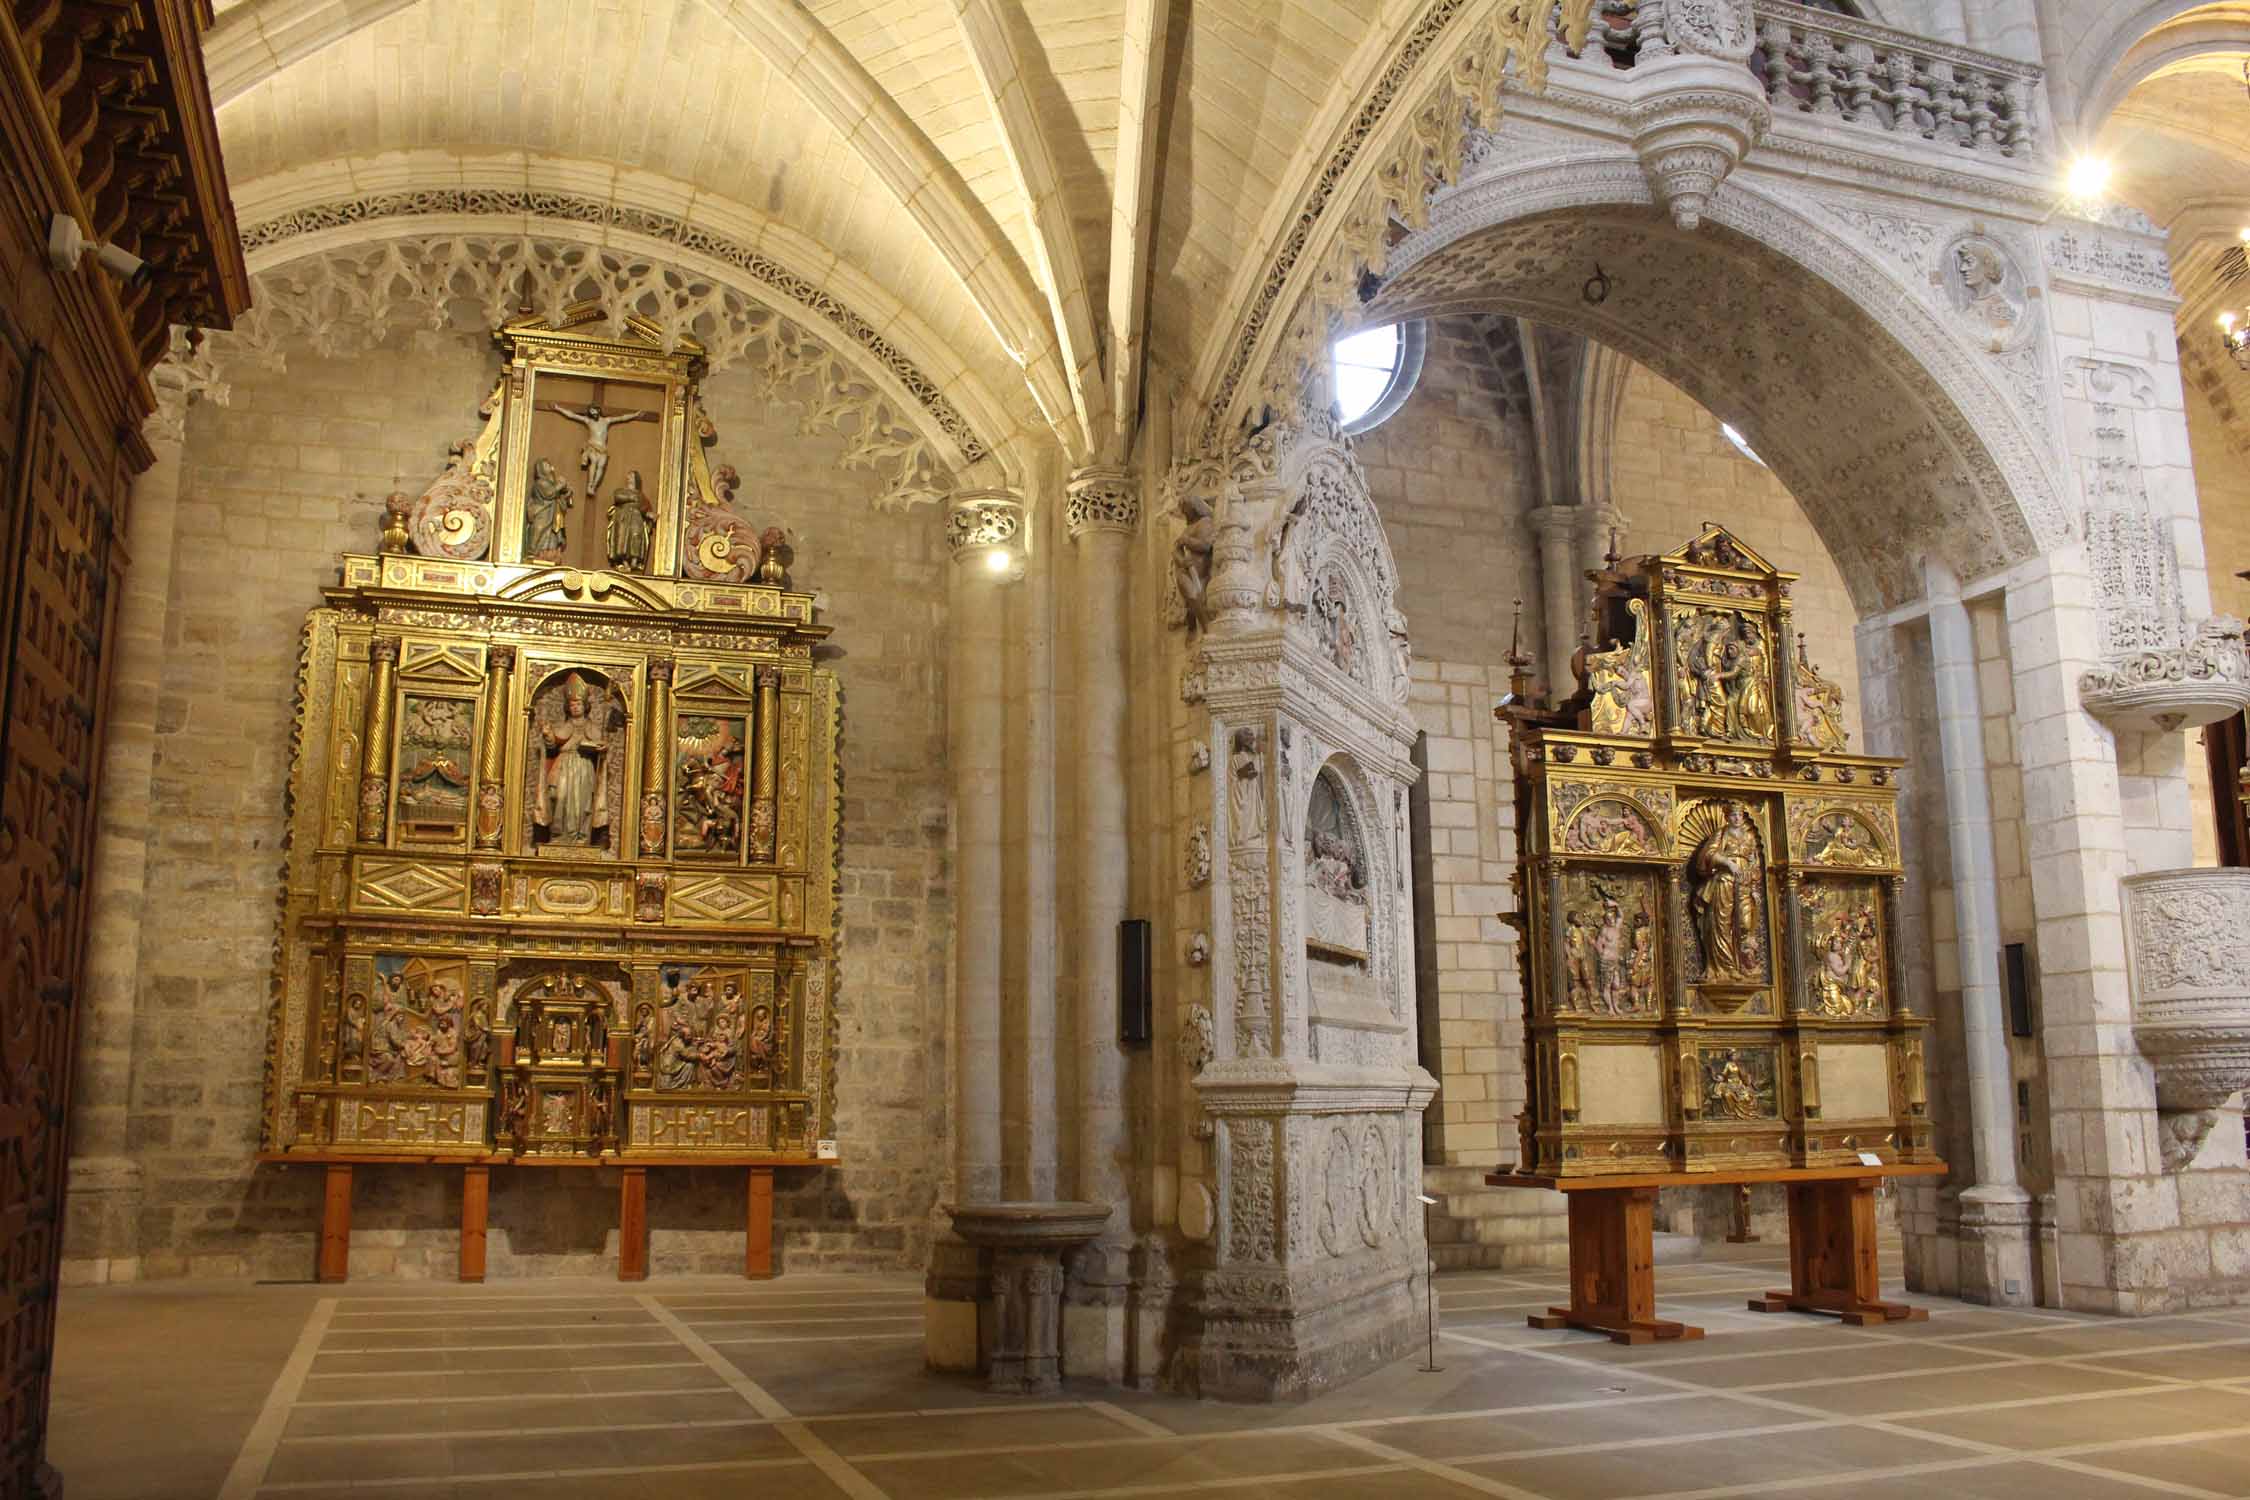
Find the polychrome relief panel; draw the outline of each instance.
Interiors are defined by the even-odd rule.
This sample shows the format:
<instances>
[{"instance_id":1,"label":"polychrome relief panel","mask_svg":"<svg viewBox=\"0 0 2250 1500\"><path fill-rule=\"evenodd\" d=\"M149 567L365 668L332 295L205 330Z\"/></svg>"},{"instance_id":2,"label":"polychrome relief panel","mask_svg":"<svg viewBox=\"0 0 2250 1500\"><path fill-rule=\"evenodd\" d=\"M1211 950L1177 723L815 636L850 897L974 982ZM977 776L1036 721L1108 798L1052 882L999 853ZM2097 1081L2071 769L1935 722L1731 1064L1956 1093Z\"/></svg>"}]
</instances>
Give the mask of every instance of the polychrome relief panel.
<instances>
[{"instance_id":1,"label":"polychrome relief panel","mask_svg":"<svg viewBox=\"0 0 2250 1500\"><path fill-rule=\"evenodd\" d=\"M469 1008L469 965L463 960L377 955L365 971L354 962L352 978L371 977L372 996L354 986L346 996L339 1038L339 1075L347 1080L363 1078L369 1084L458 1088L485 1075L491 1055L490 1019L482 1004Z\"/></svg>"},{"instance_id":2,"label":"polychrome relief panel","mask_svg":"<svg viewBox=\"0 0 2250 1500\"><path fill-rule=\"evenodd\" d=\"M1756 1120L1779 1118L1777 1049L1771 1045L1712 1047L1701 1052L1698 1058L1702 1088L1702 1111L1704 1118L1718 1120Z\"/></svg>"},{"instance_id":3,"label":"polychrome relief panel","mask_svg":"<svg viewBox=\"0 0 2250 1500\"><path fill-rule=\"evenodd\" d=\"M1648 796L1631 800L1622 795L1597 795L1584 798L1568 813L1558 843L1563 852L1600 856L1661 856L1669 845L1662 812L1650 809ZM1660 791L1650 794L1661 805L1669 805L1669 795ZM1582 787L1559 787L1558 793L1588 790Z\"/></svg>"},{"instance_id":4,"label":"polychrome relief panel","mask_svg":"<svg viewBox=\"0 0 2250 1500\"><path fill-rule=\"evenodd\" d=\"M1671 620L1676 719L1680 732L1710 739L1771 745L1775 736L1772 648L1763 616L1731 608L1675 608Z\"/></svg>"},{"instance_id":5,"label":"polychrome relief panel","mask_svg":"<svg viewBox=\"0 0 2250 1500\"><path fill-rule=\"evenodd\" d=\"M1596 872L1573 869L1566 874L1564 885L1564 970L1569 1009L1596 1016L1649 1016L1659 1011L1657 941L1658 889L1654 872L1621 871Z\"/></svg>"},{"instance_id":6,"label":"polychrome relief panel","mask_svg":"<svg viewBox=\"0 0 2250 1500\"><path fill-rule=\"evenodd\" d=\"M1650 656L1647 602L1639 598L1627 601L1634 625L1631 640L1587 658L1588 685L1593 695L1590 725L1596 734L1644 737L1655 735L1655 694Z\"/></svg>"},{"instance_id":7,"label":"polychrome relief panel","mask_svg":"<svg viewBox=\"0 0 2250 1500\"><path fill-rule=\"evenodd\" d=\"M463 841L468 820L476 703L472 699L408 692L404 697L398 757L397 829L403 842L457 844Z\"/></svg>"},{"instance_id":8,"label":"polychrome relief panel","mask_svg":"<svg viewBox=\"0 0 2250 1500\"><path fill-rule=\"evenodd\" d=\"M745 1087L772 1087L785 1072L789 1028L785 1002L777 996L773 971L719 965L670 966L661 971L662 991L655 1006L641 1005L635 1017L634 1069L637 1076L645 1073L658 1091L733 1090Z\"/></svg>"},{"instance_id":9,"label":"polychrome relief panel","mask_svg":"<svg viewBox=\"0 0 2250 1500\"><path fill-rule=\"evenodd\" d=\"M1885 966L1879 890L1873 880L1805 880L1799 894L1808 964L1809 1007L1824 1018L1841 1020L1881 1018L1885 1012L1884 974Z\"/></svg>"},{"instance_id":10,"label":"polychrome relief panel","mask_svg":"<svg viewBox=\"0 0 2250 1500\"><path fill-rule=\"evenodd\" d=\"M675 747L673 821L674 854L735 859L740 853L743 824L747 719L738 715L682 714L678 719Z\"/></svg>"},{"instance_id":11,"label":"polychrome relief panel","mask_svg":"<svg viewBox=\"0 0 2250 1500\"><path fill-rule=\"evenodd\" d=\"M1879 868L1896 866L1895 824L1890 806L1882 804L1826 804L1794 801L1789 810L1790 837L1798 858L1810 863L1853 868Z\"/></svg>"}]
</instances>

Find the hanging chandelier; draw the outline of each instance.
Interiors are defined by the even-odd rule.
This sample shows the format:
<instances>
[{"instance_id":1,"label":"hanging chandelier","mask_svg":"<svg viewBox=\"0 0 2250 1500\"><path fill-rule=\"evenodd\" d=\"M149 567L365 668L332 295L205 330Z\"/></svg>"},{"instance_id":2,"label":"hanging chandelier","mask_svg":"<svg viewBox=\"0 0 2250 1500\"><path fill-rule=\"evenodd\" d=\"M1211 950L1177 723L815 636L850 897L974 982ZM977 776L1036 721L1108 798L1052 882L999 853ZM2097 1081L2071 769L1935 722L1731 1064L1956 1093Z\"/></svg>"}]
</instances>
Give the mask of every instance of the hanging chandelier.
<instances>
[{"instance_id":1,"label":"hanging chandelier","mask_svg":"<svg viewBox=\"0 0 2250 1500\"><path fill-rule=\"evenodd\" d=\"M2250 371L2250 321L2245 321L2245 313L2230 311L2220 314L2219 321L2222 343L2239 368Z\"/></svg>"}]
</instances>

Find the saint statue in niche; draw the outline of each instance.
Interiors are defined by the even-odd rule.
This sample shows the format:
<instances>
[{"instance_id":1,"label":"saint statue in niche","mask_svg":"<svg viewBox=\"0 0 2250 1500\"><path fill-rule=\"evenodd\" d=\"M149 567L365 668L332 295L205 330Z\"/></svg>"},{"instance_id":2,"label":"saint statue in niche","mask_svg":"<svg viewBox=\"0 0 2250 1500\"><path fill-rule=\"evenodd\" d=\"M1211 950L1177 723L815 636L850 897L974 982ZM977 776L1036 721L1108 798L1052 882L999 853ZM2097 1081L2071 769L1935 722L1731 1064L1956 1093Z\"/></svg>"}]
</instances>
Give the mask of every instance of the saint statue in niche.
<instances>
[{"instance_id":1,"label":"saint statue in niche","mask_svg":"<svg viewBox=\"0 0 2250 1500\"><path fill-rule=\"evenodd\" d=\"M607 536L608 559L612 566L627 572L646 572L653 535L654 519L650 504L643 491L640 470L631 470L626 482L612 495L608 517Z\"/></svg>"},{"instance_id":2,"label":"saint statue in niche","mask_svg":"<svg viewBox=\"0 0 2250 1500\"><path fill-rule=\"evenodd\" d=\"M587 436L580 450L578 462L587 477L586 491L590 498L598 494L609 462L607 439L612 427L655 415L645 410L632 410L606 415L598 404L591 403L582 410L573 410L558 403L546 403L537 408L556 414L585 428Z\"/></svg>"},{"instance_id":3,"label":"saint statue in niche","mask_svg":"<svg viewBox=\"0 0 2250 1500\"><path fill-rule=\"evenodd\" d=\"M1313 623L1325 654L1341 670L1354 677L1360 677L1362 646L1359 628L1342 575L1333 569L1323 573L1313 590L1311 600Z\"/></svg>"},{"instance_id":4,"label":"saint statue in niche","mask_svg":"<svg viewBox=\"0 0 2250 1500\"><path fill-rule=\"evenodd\" d=\"M1716 824L1697 844L1688 869L1691 883L1690 905L1702 963L1702 978L1714 981L1758 981L1766 976L1766 957L1763 930L1763 862L1757 833L1741 803L1727 802L1717 817L1710 816L1711 803L1699 807L1697 823Z\"/></svg>"},{"instance_id":5,"label":"saint statue in niche","mask_svg":"<svg viewBox=\"0 0 2250 1500\"><path fill-rule=\"evenodd\" d=\"M1234 731L1229 761L1228 804L1231 840L1235 844L1254 843L1264 836L1264 799L1258 730L1246 727Z\"/></svg>"},{"instance_id":6,"label":"saint statue in niche","mask_svg":"<svg viewBox=\"0 0 2250 1500\"><path fill-rule=\"evenodd\" d=\"M567 543L566 515L574 502L574 493L547 459L539 459L534 464L526 495L523 555L528 560L556 560L563 556Z\"/></svg>"},{"instance_id":7,"label":"saint statue in niche","mask_svg":"<svg viewBox=\"0 0 2250 1500\"><path fill-rule=\"evenodd\" d=\"M608 693L591 687L575 672L564 680L561 715L537 725L543 760L534 821L549 843L568 846L589 846L605 836L610 825L608 761Z\"/></svg>"},{"instance_id":8,"label":"saint statue in niche","mask_svg":"<svg viewBox=\"0 0 2250 1500\"><path fill-rule=\"evenodd\" d=\"M1368 889L1368 872L1359 834L1345 807L1345 795L1332 772L1323 770L1315 779L1306 815L1304 859L1304 933L1309 946L1348 961L1364 961L1371 950L1373 908Z\"/></svg>"}]
</instances>

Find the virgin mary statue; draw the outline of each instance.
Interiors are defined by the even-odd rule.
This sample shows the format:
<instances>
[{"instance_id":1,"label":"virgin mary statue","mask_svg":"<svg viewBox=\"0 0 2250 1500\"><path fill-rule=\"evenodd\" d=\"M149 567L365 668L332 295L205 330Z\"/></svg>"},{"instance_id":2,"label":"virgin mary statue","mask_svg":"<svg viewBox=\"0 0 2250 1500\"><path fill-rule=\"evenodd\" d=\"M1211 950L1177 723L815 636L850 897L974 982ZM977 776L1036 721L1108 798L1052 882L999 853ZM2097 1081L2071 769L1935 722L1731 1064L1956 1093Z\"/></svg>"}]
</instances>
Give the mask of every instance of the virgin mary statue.
<instances>
[{"instance_id":1,"label":"virgin mary statue","mask_svg":"<svg viewBox=\"0 0 2250 1500\"><path fill-rule=\"evenodd\" d=\"M1763 941L1759 933L1760 854L1757 837L1741 804L1728 803L1723 823L1709 834L1697 849L1689 869L1693 885L1691 905L1707 977L1717 979L1758 979L1764 975Z\"/></svg>"},{"instance_id":2,"label":"virgin mary statue","mask_svg":"<svg viewBox=\"0 0 2250 1500\"><path fill-rule=\"evenodd\" d=\"M546 829L551 843L584 846L593 842L596 831L606 829L609 822L605 777L607 749L606 726L594 717L591 688L574 672L564 683L564 711L561 719L541 726L544 760L537 824Z\"/></svg>"}]
</instances>

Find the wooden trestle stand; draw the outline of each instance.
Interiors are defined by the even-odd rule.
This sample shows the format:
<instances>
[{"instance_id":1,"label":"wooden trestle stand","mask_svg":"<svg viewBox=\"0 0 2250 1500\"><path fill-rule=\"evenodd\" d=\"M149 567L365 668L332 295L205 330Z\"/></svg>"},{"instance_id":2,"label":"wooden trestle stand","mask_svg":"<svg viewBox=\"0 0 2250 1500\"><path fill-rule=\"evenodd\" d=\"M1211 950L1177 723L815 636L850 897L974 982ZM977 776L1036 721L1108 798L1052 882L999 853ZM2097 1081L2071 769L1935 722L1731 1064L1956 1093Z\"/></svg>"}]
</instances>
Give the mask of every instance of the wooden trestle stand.
<instances>
[{"instance_id":1,"label":"wooden trestle stand","mask_svg":"<svg viewBox=\"0 0 2250 1500\"><path fill-rule=\"evenodd\" d=\"M485 1278L490 1169L494 1166L579 1167L620 1167L618 1280L641 1281L648 1277L647 1175L649 1167L726 1167L739 1163L715 1163L691 1157L609 1159L520 1157L500 1152L484 1159L390 1154L266 1153L259 1160L284 1165L320 1165L325 1170L315 1279L322 1284L348 1281L354 1168L360 1165L462 1165L463 1171L459 1233L459 1281L480 1284ZM835 1157L764 1160L747 1167L744 1276L750 1280L776 1277L773 1220L774 1173L777 1168L831 1168L839 1164Z\"/></svg>"},{"instance_id":2,"label":"wooden trestle stand","mask_svg":"<svg viewBox=\"0 0 2250 1500\"><path fill-rule=\"evenodd\" d=\"M1750 1298L1750 1311L1829 1313L1854 1326L1926 1320L1926 1310L1881 1299L1875 1209L1875 1191L1882 1178L1943 1175L1943 1162L1756 1171L1718 1175L1681 1173L1571 1178L1493 1172L1485 1177L1489 1186L1549 1189L1565 1193L1568 1206L1571 1304L1528 1316L1529 1326L1542 1329L1577 1328L1629 1345L1703 1338L1702 1327L1655 1318L1653 1221L1658 1189L1780 1183L1786 1187L1789 1205L1791 1288Z\"/></svg>"}]
</instances>

